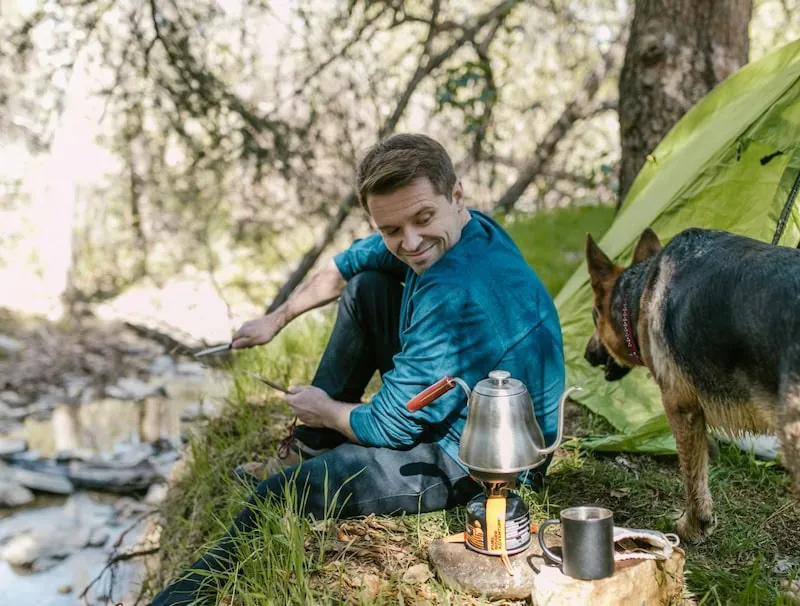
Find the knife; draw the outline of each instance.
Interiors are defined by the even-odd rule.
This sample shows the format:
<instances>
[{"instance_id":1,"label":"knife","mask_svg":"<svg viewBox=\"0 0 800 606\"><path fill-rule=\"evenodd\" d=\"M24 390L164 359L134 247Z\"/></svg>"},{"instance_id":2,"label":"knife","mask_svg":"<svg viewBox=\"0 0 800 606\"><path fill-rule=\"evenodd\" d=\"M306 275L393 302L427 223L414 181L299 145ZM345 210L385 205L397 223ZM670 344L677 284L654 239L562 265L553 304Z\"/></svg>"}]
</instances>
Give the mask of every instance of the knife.
<instances>
[{"instance_id":1,"label":"knife","mask_svg":"<svg viewBox=\"0 0 800 606\"><path fill-rule=\"evenodd\" d=\"M253 378L262 382L269 386L286 394L290 394L289 390L253 372L247 371L247 374Z\"/></svg>"},{"instance_id":2,"label":"knife","mask_svg":"<svg viewBox=\"0 0 800 606\"><path fill-rule=\"evenodd\" d=\"M202 350L194 354L194 357L201 357L218 353L226 351L232 349L232 343L215 346Z\"/></svg>"}]
</instances>

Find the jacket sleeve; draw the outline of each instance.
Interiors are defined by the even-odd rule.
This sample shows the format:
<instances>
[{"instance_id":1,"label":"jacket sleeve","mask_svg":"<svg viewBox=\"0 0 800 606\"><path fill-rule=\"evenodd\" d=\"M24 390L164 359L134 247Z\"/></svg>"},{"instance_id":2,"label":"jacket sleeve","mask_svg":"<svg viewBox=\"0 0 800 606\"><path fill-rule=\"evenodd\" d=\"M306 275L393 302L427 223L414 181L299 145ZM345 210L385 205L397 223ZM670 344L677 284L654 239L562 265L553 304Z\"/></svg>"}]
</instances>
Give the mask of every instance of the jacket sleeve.
<instances>
[{"instance_id":1,"label":"jacket sleeve","mask_svg":"<svg viewBox=\"0 0 800 606\"><path fill-rule=\"evenodd\" d=\"M360 272L372 270L385 271L396 275L403 280L409 267L392 254L386 247L380 234L375 233L365 238L356 240L349 248L334 257L334 262L345 280L349 281L353 276Z\"/></svg>"},{"instance_id":2,"label":"jacket sleeve","mask_svg":"<svg viewBox=\"0 0 800 606\"><path fill-rule=\"evenodd\" d=\"M456 376L462 379L471 387L481 380L501 357L502 350L490 317L480 305L471 299L462 287L441 284L421 286L412 298L413 310L403 349L394 359L394 368L383 376L382 386L370 402L353 409L350 416L351 428L362 445L399 448L413 446L426 431L439 436L448 432L455 421L466 416L466 394L457 386L419 411L411 412L406 409L407 402L421 391L445 376Z\"/></svg>"}]
</instances>

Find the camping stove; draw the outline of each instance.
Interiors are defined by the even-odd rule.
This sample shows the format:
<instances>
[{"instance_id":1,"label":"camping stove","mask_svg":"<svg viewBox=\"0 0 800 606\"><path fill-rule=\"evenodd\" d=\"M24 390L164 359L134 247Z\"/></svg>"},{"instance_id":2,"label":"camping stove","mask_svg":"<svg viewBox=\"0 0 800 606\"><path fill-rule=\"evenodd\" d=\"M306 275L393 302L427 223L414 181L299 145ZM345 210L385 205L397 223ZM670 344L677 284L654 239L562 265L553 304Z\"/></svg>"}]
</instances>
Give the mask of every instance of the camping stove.
<instances>
[{"instance_id":1,"label":"camping stove","mask_svg":"<svg viewBox=\"0 0 800 606\"><path fill-rule=\"evenodd\" d=\"M468 549L485 554L500 556L509 573L513 575L508 556L525 550L531 540L531 533L528 508L514 491L520 473L539 467L558 446L562 437L564 404L570 392L581 388L571 387L562 394L559 404L558 433L553 443L545 448L544 437L535 417L533 403L525 385L506 371L498 369L492 371L471 390L461 378L446 376L418 394L407 403L407 410L414 412L430 404L458 385L463 389L468 403L466 424L460 441L458 457L471 476L483 486L483 492L471 500L467 507L467 527L462 537Z\"/></svg>"},{"instance_id":2,"label":"camping stove","mask_svg":"<svg viewBox=\"0 0 800 606\"><path fill-rule=\"evenodd\" d=\"M483 488L483 493L476 496L467 505L467 523L465 531L465 544L468 549L484 554L498 556L513 555L524 551L531 542L530 517L527 505L513 490L516 485L516 478L505 481L479 481Z\"/></svg>"}]
</instances>

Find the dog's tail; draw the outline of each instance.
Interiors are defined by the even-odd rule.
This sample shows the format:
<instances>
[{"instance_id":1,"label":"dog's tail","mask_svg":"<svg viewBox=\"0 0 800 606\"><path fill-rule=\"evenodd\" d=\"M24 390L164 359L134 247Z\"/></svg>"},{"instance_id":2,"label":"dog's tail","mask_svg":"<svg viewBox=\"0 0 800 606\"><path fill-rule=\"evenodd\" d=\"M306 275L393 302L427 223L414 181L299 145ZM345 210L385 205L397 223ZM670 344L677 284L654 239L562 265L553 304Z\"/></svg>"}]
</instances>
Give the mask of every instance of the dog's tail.
<instances>
[{"instance_id":1,"label":"dog's tail","mask_svg":"<svg viewBox=\"0 0 800 606\"><path fill-rule=\"evenodd\" d=\"M793 481L794 490L800 496L800 344L792 344L782 362L780 371L779 398L777 410L777 433L781 443L784 460L784 466L788 469Z\"/></svg>"}]
</instances>

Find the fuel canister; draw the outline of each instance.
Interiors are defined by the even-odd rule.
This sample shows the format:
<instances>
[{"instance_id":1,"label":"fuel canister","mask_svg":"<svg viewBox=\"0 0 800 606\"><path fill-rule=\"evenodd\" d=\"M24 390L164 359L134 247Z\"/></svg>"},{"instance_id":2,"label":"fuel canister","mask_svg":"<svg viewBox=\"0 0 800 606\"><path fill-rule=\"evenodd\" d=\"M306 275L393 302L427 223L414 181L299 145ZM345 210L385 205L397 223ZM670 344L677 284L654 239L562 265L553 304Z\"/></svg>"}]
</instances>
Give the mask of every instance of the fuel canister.
<instances>
[{"instance_id":1,"label":"fuel canister","mask_svg":"<svg viewBox=\"0 0 800 606\"><path fill-rule=\"evenodd\" d=\"M474 551L489 555L516 554L526 549L531 540L529 511L523 500L512 491L505 494L478 495L469 502L466 509L467 513L466 546Z\"/></svg>"}]
</instances>

